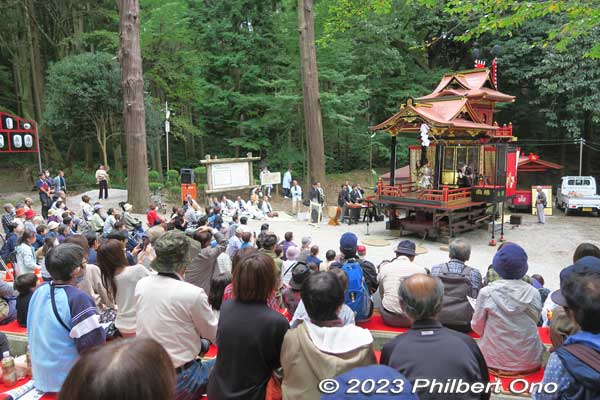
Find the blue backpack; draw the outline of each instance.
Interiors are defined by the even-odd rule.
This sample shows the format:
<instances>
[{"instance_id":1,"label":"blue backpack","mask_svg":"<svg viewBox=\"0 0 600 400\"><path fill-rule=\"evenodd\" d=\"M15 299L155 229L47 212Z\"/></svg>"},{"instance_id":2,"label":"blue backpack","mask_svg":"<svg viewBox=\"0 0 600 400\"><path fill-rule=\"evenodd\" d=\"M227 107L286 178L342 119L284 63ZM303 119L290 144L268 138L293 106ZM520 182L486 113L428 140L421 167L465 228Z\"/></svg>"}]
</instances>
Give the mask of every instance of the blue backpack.
<instances>
[{"instance_id":1,"label":"blue backpack","mask_svg":"<svg viewBox=\"0 0 600 400\"><path fill-rule=\"evenodd\" d=\"M355 315L355 320L360 321L368 319L371 315L371 307L369 290L365 281L363 271L357 259L349 259L341 267L348 277L348 287L345 293L345 304L351 308Z\"/></svg>"}]
</instances>

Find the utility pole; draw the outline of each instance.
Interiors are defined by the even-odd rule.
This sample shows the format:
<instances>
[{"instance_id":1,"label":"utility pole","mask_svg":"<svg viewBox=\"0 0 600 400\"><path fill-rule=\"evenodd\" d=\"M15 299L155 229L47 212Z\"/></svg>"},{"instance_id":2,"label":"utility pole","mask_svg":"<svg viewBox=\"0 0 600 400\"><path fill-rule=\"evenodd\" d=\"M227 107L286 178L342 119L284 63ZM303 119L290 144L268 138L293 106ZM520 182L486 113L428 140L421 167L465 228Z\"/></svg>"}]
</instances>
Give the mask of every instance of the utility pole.
<instances>
[{"instance_id":1,"label":"utility pole","mask_svg":"<svg viewBox=\"0 0 600 400\"><path fill-rule=\"evenodd\" d=\"M585 141L584 140L582 136L580 139L580 146L579 165L579 176L582 176L582 168L583 150L583 146Z\"/></svg>"},{"instance_id":2,"label":"utility pole","mask_svg":"<svg viewBox=\"0 0 600 400\"><path fill-rule=\"evenodd\" d=\"M170 117L170 112L168 108L168 103L169 102L165 101L165 122L166 144L166 170L169 171L170 167L169 145L169 141L170 123L169 119Z\"/></svg>"}]
</instances>

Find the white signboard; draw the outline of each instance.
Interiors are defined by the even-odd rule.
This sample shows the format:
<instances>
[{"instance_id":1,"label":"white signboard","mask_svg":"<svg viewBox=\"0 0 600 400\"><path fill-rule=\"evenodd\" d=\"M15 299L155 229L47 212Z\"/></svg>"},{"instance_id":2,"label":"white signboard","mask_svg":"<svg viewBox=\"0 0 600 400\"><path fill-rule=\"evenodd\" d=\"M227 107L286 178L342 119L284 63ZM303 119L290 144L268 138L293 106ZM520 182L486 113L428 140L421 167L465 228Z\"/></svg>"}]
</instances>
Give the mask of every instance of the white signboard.
<instances>
[{"instance_id":1,"label":"white signboard","mask_svg":"<svg viewBox=\"0 0 600 400\"><path fill-rule=\"evenodd\" d=\"M236 163L231 163L213 164L211 167L211 185L213 190L220 190L245 186L250 186L250 171L248 162L238 162Z\"/></svg>"},{"instance_id":2,"label":"white signboard","mask_svg":"<svg viewBox=\"0 0 600 400\"><path fill-rule=\"evenodd\" d=\"M261 181L261 185L272 185L281 184L281 174L280 172L270 173L262 173L262 171L260 175Z\"/></svg>"}]
</instances>

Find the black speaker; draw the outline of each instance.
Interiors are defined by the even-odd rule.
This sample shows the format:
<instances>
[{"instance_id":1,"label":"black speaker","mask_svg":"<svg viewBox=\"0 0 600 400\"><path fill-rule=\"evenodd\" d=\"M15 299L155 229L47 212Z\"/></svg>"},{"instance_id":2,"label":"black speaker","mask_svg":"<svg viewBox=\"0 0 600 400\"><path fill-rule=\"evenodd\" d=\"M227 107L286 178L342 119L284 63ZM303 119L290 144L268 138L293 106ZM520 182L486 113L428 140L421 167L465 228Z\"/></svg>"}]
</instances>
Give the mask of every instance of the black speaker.
<instances>
[{"instance_id":1,"label":"black speaker","mask_svg":"<svg viewBox=\"0 0 600 400\"><path fill-rule=\"evenodd\" d=\"M181 183L184 184L190 184L194 183L194 173L193 169L182 168L181 170L180 168L180 175Z\"/></svg>"},{"instance_id":2,"label":"black speaker","mask_svg":"<svg viewBox=\"0 0 600 400\"><path fill-rule=\"evenodd\" d=\"M522 216L518 215L511 215L510 218L510 224L513 225L521 225L522 223Z\"/></svg>"}]
</instances>

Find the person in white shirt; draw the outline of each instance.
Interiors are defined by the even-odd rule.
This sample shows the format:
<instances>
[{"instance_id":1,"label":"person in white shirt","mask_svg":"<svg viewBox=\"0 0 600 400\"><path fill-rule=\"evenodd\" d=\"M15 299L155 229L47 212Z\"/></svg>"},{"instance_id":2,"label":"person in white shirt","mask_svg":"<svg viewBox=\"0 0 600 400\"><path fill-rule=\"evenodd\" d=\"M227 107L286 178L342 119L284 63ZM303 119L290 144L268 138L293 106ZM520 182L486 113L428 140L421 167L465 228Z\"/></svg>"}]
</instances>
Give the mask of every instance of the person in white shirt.
<instances>
[{"instance_id":1,"label":"person in white shirt","mask_svg":"<svg viewBox=\"0 0 600 400\"><path fill-rule=\"evenodd\" d=\"M409 240L404 240L400 242L395 250L396 257L392 260L388 262L383 262L379 267L379 272L377 277L382 300L380 308L380 313L385 324L390 326L406 328L411 328L412 322L402 309L400 305L399 290L401 284L403 280L416 273L428 273L428 271L414 262L416 246L415 243Z\"/></svg>"},{"instance_id":2,"label":"person in white shirt","mask_svg":"<svg viewBox=\"0 0 600 400\"><path fill-rule=\"evenodd\" d=\"M278 217L278 212L273 211L273 209L269 201L268 197L265 197L262 201L262 208L261 210L264 216L269 218Z\"/></svg>"},{"instance_id":3,"label":"person in white shirt","mask_svg":"<svg viewBox=\"0 0 600 400\"><path fill-rule=\"evenodd\" d=\"M302 188L295 179L292 183L292 186L290 190L291 191L292 201L292 213L295 214L298 212L298 209L302 201Z\"/></svg>"},{"instance_id":4,"label":"person in white shirt","mask_svg":"<svg viewBox=\"0 0 600 400\"><path fill-rule=\"evenodd\" d=\"M292 177L291 172L292 172L291 168L288 168L288 169L284 174L282 181L282 187L284 191L284 196L286 199L290 197L290 190L292 181Z\"/></svg>"},{"instance_id":5,"label":"person in white shirt","mask_svg":"<svg viewBox=\"0 0 600 400\"><path fill-rule=\"evenodd\" d=\"M95 174L95 177L98 184L99 192L99 199L108 199L108 185L109 177L108 172L109 168L101 164Z\"/></svg>"},{"instance_id":6,"label":"person in white shirt","mask_svg":"<svg viewBox=\"0 0 600 400\"><path fill-rule=\"evenodd\" d=\"M292 272L294 265L296 265L298 261L298 257L300 254L300 249L295 246L289 246L286 251L286 260L283 262L281 272L281 281L287 285L290 281L292 277Z\"/></svg>"},{"instance_id":7,"label":"person in white shirt","mask_svg":"<svg viewBox=\"0 0 600 400\"><path fill-rule=\"evenodd\" d=\"M184 233L173 229L156 240L154 244L156 256L150 266L159 273L142 279L138 282L135 292L137 318L136 323L136 333L138 337L154 339L162 345L170 356L177 375L177 399L198 399L204 394L209 372L215 360L203 361L197 356L208 349L206 339L211 342L215 342L218 321L208 302L207 294L200 288L184 281L183 276L190 261L190 243Z\"/></svg>"}]
</instances>

